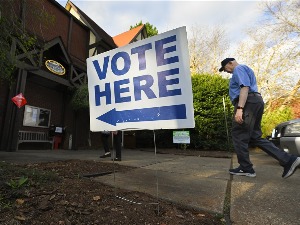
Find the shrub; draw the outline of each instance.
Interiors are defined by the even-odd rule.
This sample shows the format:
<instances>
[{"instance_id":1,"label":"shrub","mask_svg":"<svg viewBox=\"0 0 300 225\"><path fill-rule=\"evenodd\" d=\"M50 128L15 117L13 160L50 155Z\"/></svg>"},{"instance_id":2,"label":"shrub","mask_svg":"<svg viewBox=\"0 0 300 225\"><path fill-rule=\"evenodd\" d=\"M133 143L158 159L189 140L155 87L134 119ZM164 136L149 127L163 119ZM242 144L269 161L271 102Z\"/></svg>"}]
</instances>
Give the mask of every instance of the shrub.
<instances>
[{"instance_id":1,"label":"shrub","mask_svg":"<svg viewBox=\"0 0 300 225\"><path fill-rule=\"evenodd\" d=\"M194 109L195 123L195 129L191 131L191 145L195 148L218 150L226 150L230 148L229 132L231 125L231 116L232 106L228 94L228 90L229 80L223 78L219 75L197 74L192 77ZM227 148L225 147L224 143L227 143Z\"/></svg>"},{"instance_id":2,"label":"shrub","mask_svg":"<svg viewBox=\"0 0 300 225\"><path fill-rule=\"evenodd\" d=\"M264 114L262 119L261 126L263 135L261 136L265 137L271 134L276 125L278 125L278 124L289 120L292 119L292 112L291 108L287 107L281 110L274 110L270 112Z\"/></svg>"}]
</instances>

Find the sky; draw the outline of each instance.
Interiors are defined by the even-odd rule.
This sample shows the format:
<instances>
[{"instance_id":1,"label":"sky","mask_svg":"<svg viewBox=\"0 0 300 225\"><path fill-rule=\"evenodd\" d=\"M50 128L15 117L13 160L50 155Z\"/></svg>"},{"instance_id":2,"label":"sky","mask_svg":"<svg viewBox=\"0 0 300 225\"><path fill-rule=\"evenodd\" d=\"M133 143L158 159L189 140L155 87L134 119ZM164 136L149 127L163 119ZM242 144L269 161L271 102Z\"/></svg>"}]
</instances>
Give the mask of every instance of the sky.
<instances>
[{"instance_id":1,"label":"sky","mask_svg":"<svg viewBox=\"0 0 300 225\"><path fill-rule=\"evenodd\" d=\"M208 1L198 0L190 1L166 0L162 1L154 0L147 1L143 0L123 0L119 1L113 0L108 1L100 0L72 0L72 2L84 12L112 37L129 30L131 26L141 21L144 23L148 22L157 28L158 32L161 33L180 27L185 26L189 37L193 27L198 27L223 26L227 31L231 42L237 43L245 37L244 32L245 28L256 23L262 14L258 6L261 1L255 0L246 0L234 1L230 0L216 1ZM57 0L64 7L67 1Z\"/></svg>"}]
</instances>

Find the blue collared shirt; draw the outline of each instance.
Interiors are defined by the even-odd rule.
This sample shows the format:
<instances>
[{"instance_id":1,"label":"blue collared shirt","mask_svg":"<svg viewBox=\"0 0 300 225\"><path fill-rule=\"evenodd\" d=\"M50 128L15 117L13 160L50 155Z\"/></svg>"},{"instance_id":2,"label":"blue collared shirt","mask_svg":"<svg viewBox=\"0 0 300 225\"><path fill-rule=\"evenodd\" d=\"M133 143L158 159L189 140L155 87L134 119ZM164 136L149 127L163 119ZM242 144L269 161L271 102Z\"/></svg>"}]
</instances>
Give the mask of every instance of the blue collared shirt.
<instances>
[{"instance_id":1,"label":"blue collared shirt","mask_svg":"<svg viewBox=\"0 0 300 225\"><path fill-rule=\"evenodd\" d=\"M230 99L232 102L239 97L240 93L240 89L245 86L249 87L249 93L252 92L258 92L257 84L256 82L256 78L252 69L245 65L239 64L239 65L235 67L232 74L232 78L230 80L229 89L229 93Z\"/></svg>"}]
</instances>

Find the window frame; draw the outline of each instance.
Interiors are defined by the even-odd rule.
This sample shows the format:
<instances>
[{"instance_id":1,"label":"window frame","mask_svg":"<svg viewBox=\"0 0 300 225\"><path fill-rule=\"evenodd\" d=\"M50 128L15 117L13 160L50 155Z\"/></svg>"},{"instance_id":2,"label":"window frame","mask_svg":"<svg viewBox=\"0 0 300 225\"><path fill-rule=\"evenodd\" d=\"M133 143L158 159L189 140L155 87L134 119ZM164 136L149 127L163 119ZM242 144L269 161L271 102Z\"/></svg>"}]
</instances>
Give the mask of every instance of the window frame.
<instances>
[{"instance_id":1,"label":"window frame","mask_svg":"<svg viewBox=\"0 0 300 225\"><path fill-rule=\"evenodd\" d=\"M23 118L23 126L32 127L49 128L50 126L51 114L51 110L34 106L29 105L25 105L25 108ZM48 115L49 116L43 118L46 118L47 118L48 122L47 125L42 123L44 121L40 121L42 120L41 115ZM48 113L44 113L44 112L48 112ZM43 114L40 113L43 112Z\"/></svg>"}]
</instances>

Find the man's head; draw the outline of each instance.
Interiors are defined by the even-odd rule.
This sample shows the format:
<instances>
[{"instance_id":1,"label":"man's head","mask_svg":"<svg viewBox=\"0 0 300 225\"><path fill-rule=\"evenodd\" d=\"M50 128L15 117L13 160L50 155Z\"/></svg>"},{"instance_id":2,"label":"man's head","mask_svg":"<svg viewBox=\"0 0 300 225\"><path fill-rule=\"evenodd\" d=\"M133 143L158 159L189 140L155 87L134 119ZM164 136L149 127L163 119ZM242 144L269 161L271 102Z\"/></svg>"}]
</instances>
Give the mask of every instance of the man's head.
<instances>
[{"instance_id":1,"label":"man's head","mask_svg":"<svg viewBox=\"0 0 300 225\"><path fill-rule=\"evenodd\" d=\"M224 72L232 73L233 71L233 70L237 64L234 58L228 58L224 59L221 63L221 69L220 67L219 72L226 71Z\"/></svg>"}]
</instances>

